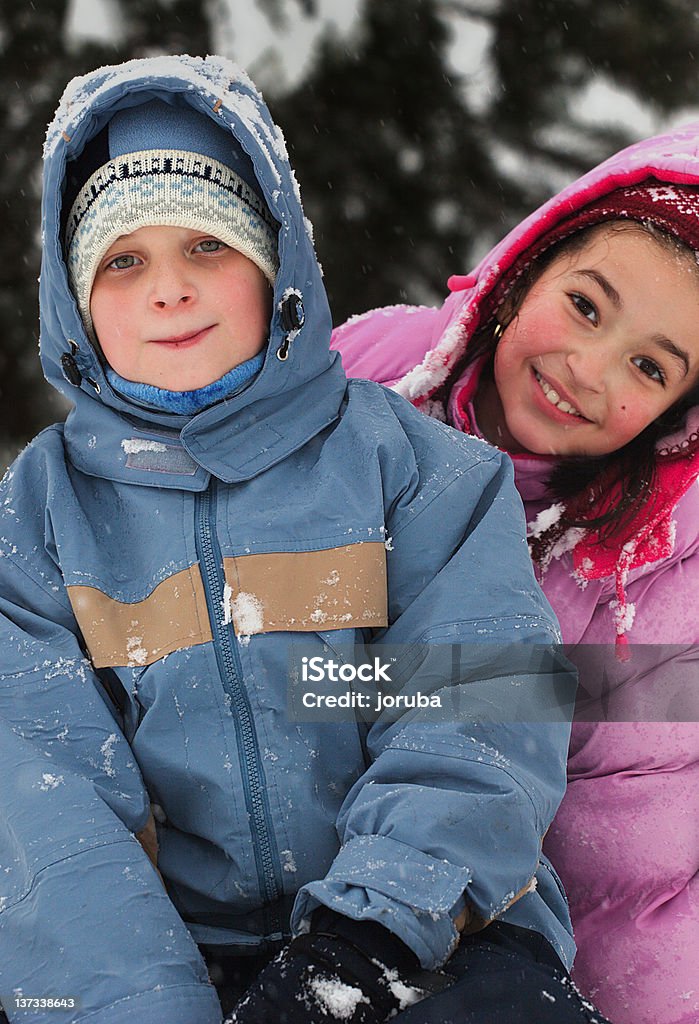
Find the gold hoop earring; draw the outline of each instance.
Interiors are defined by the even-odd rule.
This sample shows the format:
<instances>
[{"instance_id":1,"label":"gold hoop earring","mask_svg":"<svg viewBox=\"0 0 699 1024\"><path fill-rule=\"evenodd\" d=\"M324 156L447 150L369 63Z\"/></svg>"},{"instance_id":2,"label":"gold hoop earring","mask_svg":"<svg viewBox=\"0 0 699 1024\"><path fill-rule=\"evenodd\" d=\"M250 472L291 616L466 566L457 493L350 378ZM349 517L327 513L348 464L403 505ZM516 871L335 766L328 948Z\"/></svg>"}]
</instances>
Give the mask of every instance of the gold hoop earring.
<instances>
[{"instance_id":1,"label":"gold hoop earring","mask_svg":"<svg viewBox=\"0 0 699 1024\"><path fill-rule=\"evenodd\" d=\"M495 343L499 342L505 329L503 324L496 319L492 337Z\"/></svg>"}]
</instances>

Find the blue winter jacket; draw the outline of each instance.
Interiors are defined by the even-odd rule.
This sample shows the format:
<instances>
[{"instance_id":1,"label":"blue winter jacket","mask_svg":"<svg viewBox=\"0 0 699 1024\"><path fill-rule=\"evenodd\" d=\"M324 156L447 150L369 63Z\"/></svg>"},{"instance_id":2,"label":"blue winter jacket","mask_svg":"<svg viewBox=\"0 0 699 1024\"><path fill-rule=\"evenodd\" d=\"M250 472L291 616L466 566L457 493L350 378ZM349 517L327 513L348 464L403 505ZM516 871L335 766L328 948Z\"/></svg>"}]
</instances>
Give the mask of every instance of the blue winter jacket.
<instances>
[{"instance_id":1,"label":"blue winter jacket","mask_svg":"<svg viewBox=\"0 0 699 1024\"><path fill-rule=\"evenodd\" d=\"M565 786L566 724L526 721L527 699L558 685L555 672L510 680L526 710L511 723L495 714L430 721L412 711L397 721L295 721L287 709L290 640L325 658L344 644L370 640L406 651L406 678L424 671L423 645L477 645L484 676L497 676L502 645L556 643L557 623L533 577L509 461L496 450L421 415L402 399L374 383L346 380L337 354L328 350L331 322L321 276L281 134L246 76L226 60L163 57L103 69L71 83L48 132L45 157L40 353L47 378L73 405L65 423L45 429L23 452L3 479L0 506L0 991L10 1020L26 1019L10 997L75 997L73 1009L32 1009L32 1020L218 1024L222 1014L197 944L244 952L266 949L304 927L319 902L351 917L378 921L408 943L428 969L444 963L458 940L453 919L465 909L473 927L498 915L544 934L568 963L573 949L565 901L540 847ZM250 156L278 230L280 264L267 354L261 374L232 397L190 417L140 408L111 389L68 288L59 235L64 166L119 108L153 98L194 107L230 130Z\"/></svg>"}]
</instances>

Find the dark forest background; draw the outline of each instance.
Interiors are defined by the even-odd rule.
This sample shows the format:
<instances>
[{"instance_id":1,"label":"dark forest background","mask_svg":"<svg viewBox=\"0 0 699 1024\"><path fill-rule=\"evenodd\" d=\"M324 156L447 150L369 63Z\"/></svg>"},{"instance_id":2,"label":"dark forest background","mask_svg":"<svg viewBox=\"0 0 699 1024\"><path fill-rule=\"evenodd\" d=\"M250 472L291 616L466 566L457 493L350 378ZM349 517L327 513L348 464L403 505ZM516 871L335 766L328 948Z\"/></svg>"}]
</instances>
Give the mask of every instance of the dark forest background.
<instances>
[{"instance_id":1,"label":"dark forest background","mask_svg":"<svg viewBox=\"0 0 699 1024\"><path fill-rule=\"evenodd\" d=\"M366 0L351 45L328 30L303 81L286 93L265 89L274 116L284 130L316 238L336 323L373 306L400 301L439 301L450 273L466 271L483 250L557 188L644 132L641 126L578 121L571 113L574 99L599 75L631 92L660 119L699 104L699 17L695 3L678 0L471 0ZM0 470L32 435L65 412L41 377L37 355L40 155L44 132L67 80L96 66L160 52L203 54L213 51L212 19L225 16L224 4L205 0L111 0L120 20L120 43L66 40L68 0L0 1L0 324ZM447 58L455 18L488 25L494 84L474 102ZM283 27L284 18L316 14L314 0L256 0L270 21ZM230 53L235 60L235 25L232 18Z\"/></svg>"}]
</instances>

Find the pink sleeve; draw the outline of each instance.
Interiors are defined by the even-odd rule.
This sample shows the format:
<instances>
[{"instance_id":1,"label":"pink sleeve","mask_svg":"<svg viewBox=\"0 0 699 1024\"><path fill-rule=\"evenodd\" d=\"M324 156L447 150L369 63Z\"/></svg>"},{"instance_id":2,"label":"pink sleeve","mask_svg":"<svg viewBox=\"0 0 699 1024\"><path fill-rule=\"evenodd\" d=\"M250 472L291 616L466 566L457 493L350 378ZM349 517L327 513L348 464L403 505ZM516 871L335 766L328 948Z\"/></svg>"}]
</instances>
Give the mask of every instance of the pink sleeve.
<instances>
[{"instance_id":1,"label":"pink sleeve","mask_svg":"<svg viewBox=\"0 0 699 1024\"><path fill-rule=\"evenodd\" d=\"M432 335L440 310L429 307L400 305L377 309L351 318L333 331L331 348L340 351L345 371L349 377L360 377L390 385L396 382L421 361L428 349L432 347Z\"/></svg>"}]
</instances>

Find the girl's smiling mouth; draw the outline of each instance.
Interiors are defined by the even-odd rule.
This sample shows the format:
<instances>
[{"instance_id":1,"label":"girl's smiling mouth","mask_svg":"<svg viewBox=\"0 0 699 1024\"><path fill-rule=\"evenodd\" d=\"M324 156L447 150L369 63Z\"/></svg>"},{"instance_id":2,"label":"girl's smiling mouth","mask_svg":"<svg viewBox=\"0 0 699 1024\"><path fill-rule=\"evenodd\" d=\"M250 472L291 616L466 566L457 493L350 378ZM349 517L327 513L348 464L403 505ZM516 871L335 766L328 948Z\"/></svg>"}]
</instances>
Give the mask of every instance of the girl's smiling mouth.
<instances>
[{"instance_id":1,"label":"girl's smiling mouth","mask_svg":"<svg viewBox=\"0 0 699 1024\"><path fill-rule=\"evenodd\" d=\"M591 422L575 407L568 401L560 396L553 386L546 380L542 376L534 367L532 372L536 382L536 389L538 394L543 396L545 400L551 407L551 411L556 410L563 414L567 418L573 418L585 422Z\"/></svg>"}]
</instances>

